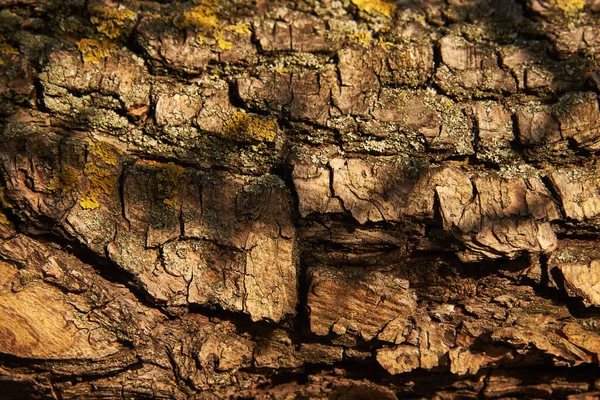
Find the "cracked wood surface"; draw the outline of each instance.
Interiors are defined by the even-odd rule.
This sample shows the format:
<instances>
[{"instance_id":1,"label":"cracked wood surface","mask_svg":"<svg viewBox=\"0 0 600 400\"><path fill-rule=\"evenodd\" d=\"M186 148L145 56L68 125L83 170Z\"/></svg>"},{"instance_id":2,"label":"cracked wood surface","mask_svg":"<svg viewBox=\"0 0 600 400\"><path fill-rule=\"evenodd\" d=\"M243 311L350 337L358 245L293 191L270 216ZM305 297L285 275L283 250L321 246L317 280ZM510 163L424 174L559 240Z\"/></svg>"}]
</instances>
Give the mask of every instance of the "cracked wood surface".
<instances>
[{"instance_id":1,"label":"cracked wood surface","mask_svg":"<svg viewBox=\"0 0 600 400\"><path fill-rule=\"evenodd\" d=\"M7 0L0 3L0 391L10 399L230 398L293 399L567 397L574 399L600 397L600 254L598 250L600 209L597 153L600 149L600 3L596 0L459 0L196 1L188 2L77 0Z\"/></svg>"}]
</instances>

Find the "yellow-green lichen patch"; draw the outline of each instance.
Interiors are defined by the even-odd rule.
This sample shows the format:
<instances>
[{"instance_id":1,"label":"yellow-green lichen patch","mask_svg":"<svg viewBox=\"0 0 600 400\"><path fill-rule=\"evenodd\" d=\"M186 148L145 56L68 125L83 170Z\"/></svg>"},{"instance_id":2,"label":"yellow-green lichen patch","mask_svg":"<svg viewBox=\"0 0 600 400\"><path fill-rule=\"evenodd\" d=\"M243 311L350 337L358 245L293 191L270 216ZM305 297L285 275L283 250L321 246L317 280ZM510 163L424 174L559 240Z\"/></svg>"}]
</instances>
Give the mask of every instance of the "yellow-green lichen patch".
<instances>
[{"instance_id":1,"label":"yellow-green lichen patch","mask_svg":"<svg viewBox=\"0 0 600 400\"><path fill-rule=\"evenodd\" d=\"M179 194L179 182L185 172L184 168L175 164L172 162L165 164L152 161L148 163L158 169L158 173L156 173L158 196L162 199L163 203L169 206L175 206L178 200Z\"/></svg>"},{"instance_id":2,"label":"yellow-green lichen patch","mask_svg":"<svg viewBox=\"0 0 600 400\"><path fill-rule=\"evenodd\" d=\"M100 206L98 198L101 194L110 195L118 184L118 176L114 168L118 163L118 150L106 143L102 142L90 142L88 145L88 158L84 170L84 174L88 181L88 191L80 200L81 207L85 209L94 209Z\"/></svg>"},{"instance_id":3,"label":"yellow-green lichen patch","mask_svg":"<svg viewBox=\"0 0 600 400\"><path fill-rule=\"evenodd\" d=\"M101 42L93 39L82 39L78 41L77 40L76 45L83 57L83 61L88 62L94 64L99 64L101 60L109 57L112 50L114 46L112 43L104 41Z\"/></svg>"},{"instance_id":4,"label":"yellow-green lichen patch","mask_svg":"<svg viewBox=\"0 0 600 400\"><path fill-rule=\"evenodd\" d=\"M396 7L394 4L384 0L352 0L352 3L360 10L368 14L380 14L386 17L391 17L396 9Z\"/></svg>"},{"instance_id":5,"label":"yellow-green lichen patch","mask_svg":"<svg viewBox=\"0 0 600 400\"><path fill-rule=\"evenodd\" d=\"M14 55L18 55L20 54L19 50L6 43L6 39L1 35L0 36L0 57L10 57ZM5 61L1 58L0 59L0 66L1 66L5 65Z\"/></svg>"},{"instance_id":6,"label":"yellow-green lichen patch","mask_svg":"<svg viewBox=\"0 0 600 400\"><path fill-rule=\"evenodd\" d=\"M111 194L117 182L117 178L114 174L113 170L104 166L99 166L88 161L84 170L84 173L88 179L91 192L95 194L105 193L106 195Z\"/></svg>"},{"instance_id":7,"label":"yellow-green lichen patch","mask_svg":"<svg viewBox=\"0 0 600 400\"><path fill-rule=\"evenodd\" d=\"M95 209L99 207L100 205L96 198L96 197L91 194L83 196L80 200L80 206L84 209Z\"/></svg>"},{"instance_id":8,"label":"yellow-green lichen patch","mask_svg":"<svg viewBox=\"0 0 600 400\"><path fill-rule=\"evenodd\" d=\"M8 220L7 216L4 214L2 210L0 210L0 225L3 225L8 227L12 227L12 223Z\"/></svg>"},{"instance_id":9,"label":"yellow-green lichen patch","mask_svg":"<svg viewBox=\"0 0 600 400\"><path fill-rule=\"evenodd\" d=\"M81 198L80 205L86 209L93 209L99 207L98 197L103 193L107 195L110 195L116 186L118 178L113 170L104 166L99 166L88 161L84 170L84 173L88 180L89 188L88 193Z\"/></svg>"},{"instance_id":10,"label":"yellow-green lichen patch","mask_svg":"<svg viewBox=\"0 0 600 400\"><path fill-rule=\"evenodd\" d=\"M173 25L180 29L190 29L196 31L196 40L201 44L206 43L209 36L215 41L208 40L216 45L219 50L227 51L233 49L233 42L226 40L223 36L224 30L241 34L251 34L248 24L239 24L222 28L215 10L215 2L210 0L206 0L187 11L183 11L183 15L174 18Z\"/></svg>"},{"instance_id":11,"label":"yellow-green lichen patch","mask_svg":"<svg viewBox=\"0 0 600 400\"><path fill-rule=\"evenodd\" d=\"M249 36L251 35L250 24L241 23L239 24L228 26L224 30L230 31L236 33L240 35L245 35Z\"/></svg>"},{"instance_id":12,"label":"yellow-green lichen patch","mask_svg":"<svg viewBox=\"0 0 600 400\"><path fill-rule=\"evenodd\" d=\"M363 46L367 46L371 43L372 39L372 37L370 33L365 31L359 31L359 32L349 35L350 40L355 43L359 44Z\"/></svg>"},{"instance_id":13,"label":"yellow-green lichen patch","mask_svg":"<svg viewBox=\"0 0 600 400\"><path fill-rule=\"evenodd\" d=\"M385 40L381 37L379 37L376 43L377 45L385 50L390 50L393 45L394 47L394 43Z\"/></svg>"},{"instance_id":14,"label":"yellow-green lichen patch","mask_svg":"<svg viewBox=\"0 0 600 400\"><path fill-rule=\"evenodd\" d=\"M6 209L10 209L13 207L6 195L5 191L5 187L1 186L0 187L0 207L2 207Z\"/></svg>"},{"instance_id":15,"label":"yellow-green lichen patch","mask_svg":"<svg viewBox=\"0 0 600 400\"><path fill-rule=\"evenodd\" d=\"M216 31L214 35L214 37L217 41L217 43L218 47L222 50L231 50L233 46L233 43L224 39L221 31Z\"/></svg>"},{"instance_id":16,"label":"yellow-green lichen patch","mask_svg":"<svg viewBox=\"0 0 600 400\"><path fill-rule=\"evenodd\" d=\"M283 74L288 73L292 70L288 67L286 67L278 65L274 68L275 73L279 74Z\"/></svg>"},{"instance_id":17,"label":"yellow-green lichen patch","mask_svg":"<svg viewBox=\"0 0 600 400\"><path fill-rule=\"evenodd\" d=\"M137 19L136 13L122 5L116 8L103 6L91 7L89 9L91 22L96 26L97 31L111 39L115 39L121 36L131 30Z\"/></svg>"},{"instance_id":18,"label":"yellow-green lichen patch","mask_svg":"<svg viewBox=\"0 0 600 400\"><path fill-rule=\"evenodd\" d=\"M118 154L120 154L120 151L105 142L98 141L96 142L90 142L87 147L90 154L101 160L105 163L113 166L117 166L118 160Z\"/></svg>"},{"instance_id":19,"label":"yellow-green lichen patch","mask_svg":"<svg viewBox=\"0 0 600 400\"><path fill-rule=\"evenodd\" d=\"M232 139L238 141L247 141L252 140L264 142L264 141L271 142L275 140L277 132L277 124L275 119L265 119L247 114L243 112L235 112L229 120L224 123L221 134L224 138Z\"/></svg>"},{"instance_id":20,"label":"yellow-green lichen patch","mask_svg":"<svg viewBox=\"0 0 600 400\"><path fill-rule=\"evenodd\" d=\"M233 47L233 43L229 41L222 39L218 39L217 42L218 47L222 50L231 50Z\"/></svg>"},{"instance_id":21,"label":"yellow-green lichen patch","mask_svg":"<svg viewBox=\"0 0 600 400\"><path fill-rule=\"evenodd\" d=\"M176 17L173 22L175 26L181 29L190 28L199 28L204 30L208 30L214 28L218 25L218 18L214 9L214 6L211 2L207 1L198 5L183 13L183 16Z\"/></svg>"},{"instance_id":22,"label":"yellow-green lichen patch","mask_svg":"<svg viewBox=\"0 0 600 400\"><path fill-rule=\"evenodd\" d=\"M569 14L577 12L583 10L586 4L586 0L553 0L557 7L564 12Z\"/></svg>"},{"instance_id":23,"label":"yellow-green lichen patch","mask_svg":"<svg viewBox=\"0 0 600 400\"><path fill-rule=\"evenodd\" d=\"M65 163L61 163L58 170L53 175L48 185L48 190L56 192L61 192L65 193L74 190L78 186L79 180L81 173L71 166Z\"/></svg>"}]
</instances>

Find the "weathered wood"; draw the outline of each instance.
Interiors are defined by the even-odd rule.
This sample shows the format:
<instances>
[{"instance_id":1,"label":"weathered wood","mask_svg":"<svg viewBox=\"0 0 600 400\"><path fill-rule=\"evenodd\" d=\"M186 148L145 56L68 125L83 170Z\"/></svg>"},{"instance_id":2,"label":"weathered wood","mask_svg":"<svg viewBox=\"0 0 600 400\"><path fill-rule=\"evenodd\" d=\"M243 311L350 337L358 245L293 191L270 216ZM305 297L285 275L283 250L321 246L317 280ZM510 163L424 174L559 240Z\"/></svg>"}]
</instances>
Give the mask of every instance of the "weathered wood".
<instances>
[{"instance_id":1,"label":"weathered wood","mask_svg":"<svg viewBox=\"0 0 600 400\"><path fill-rule=\"evenodd\" d=\"M0 392L4 398L116 398L315 398L352 399L537 397L597 398L600 394L600 251L600 202L597 153L600 148L600 3L596 0L456 0L228 1L199 0L188 3L150 1L12 0L0 2Z\"/></svg>"}]
</instances>

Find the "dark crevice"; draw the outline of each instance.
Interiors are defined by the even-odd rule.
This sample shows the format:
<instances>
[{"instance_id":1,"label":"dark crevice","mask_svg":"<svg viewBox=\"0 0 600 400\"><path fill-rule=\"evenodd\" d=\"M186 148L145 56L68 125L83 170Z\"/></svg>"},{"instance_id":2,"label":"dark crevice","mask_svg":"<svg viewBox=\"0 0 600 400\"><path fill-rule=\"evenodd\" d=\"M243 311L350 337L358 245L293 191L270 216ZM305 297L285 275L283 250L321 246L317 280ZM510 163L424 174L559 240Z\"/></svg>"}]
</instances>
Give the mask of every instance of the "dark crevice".
<instances>
[{"instance_id":1,"label":"dark crevice","mask_svg":"<svg viewBox=\"0 0 600 400\"><path fill-rule=\"evenodd\" d=\"M539 282L523 278L514 278L531 264L526 256L513 260L502 259L490 262L462 263L454 253L465 245L444 230L439 196L434 195L434 215L425 221L386 222L358 224L348 209L343 213L324 216L312 214L302 218L299 212L299 197L292 178L291 162L282 157L262 169L283 179L293 203L292 217L297 233L295 257L299 296L295 315L287 315L283 321L253 321L249 315L225 309L220 305L188 305L180 307L157 304L144 290L142 284L135 275L125 271L106 254L99 255L60 228L58 222L42 216L33 221L27 218L27 212L17 208L2 210L21 233L35 225L52 232L28 235L38 240L53 244L92 267L102 279L119 285L124 284L142 304L160 310L173 321L186 313L202 315L213 321L230 321L235 327L236 332L258 343L276 329L284 329L297 349L304 343L331 345L341 338L332 335L324 337L313 334L310 329L310 311L308 301L310 286L310 268L329 262L335 266L363 268L367 277L371 267L392 266L394 274L404 275L419 298L419 305L436 304L436 287L464 278L485 286L487 278L511 277L513 285L531 285L539 299L548 299L569 312L569 321L579 318L599 319L599 307L585 307L580 299L566 295L568 286L558 268L550 269L550 255L540 255L541 277ZM426 371L421 369L393 376L384 371L372 354L364 359L347 359L333 363L306 363L298 368L277 370L253 367L243 368L241 372L263 380L263 389L284 383L311 384L315 375L332 376L382 384L394 391L399 398L428 398L437 395L436 391L445 391L446 395L460 397L467 393L485 399L496 375L516 378L519 391L507 395L539 394L534 385L547 385L551 378L577 382L587 382L591 390L600 371L596 366L568 368L545 366L483 369L474 375L460 376L438 370ZM542 22L552 23L552 17L541 17L532 8L531 1L515 0L527 20L515 21L502 15L506 2L498 2L499 8L476 1L470 6L455 6L455 2L446 0L424 11L417 8L425 3L405 1L398 5L402 9L389 21L381 16L358 10L357 2L343 2L343 6L362 23L357 26L374 31L384 21L388 25L397 24L389 34L393 41L406 21L394 19L413 8L431 21L434 12L439 11L441 22L422 26L430 37L452 33L462 34L473 43L481 31L480 42L502 45L509 43L519 47L522 40L542 40L551 44L547 49L531 51L539 68L550 73L569 64L553 45L553 39ZM262 49L253 29L251 39L258 50L258 64L247 60L229 64L211 61L195 72L183 71L185 67L169 64L166 59L152 60L136 33L142 13L138 13L137 25L124 43L129 50L145 59L146 66L155 74L165 74L181 85L196 84L196 78L215 74L229 83L229 101L233 107L267 117L276 117L288 140L282 153L288 156L292 147L304 142L317 146L331 144L344 148L343 134L338 130L309 121L290 121L289 110L254 107L246 104L237 91L235 80L238 76L258 75L257 71L266 66L271 67L278 54ZM76 386L80 383L91 383L100 378L115 378L128 371L134 371L146 365L139 361L104 360L29 360L2 354L0 358L1 365L42 375L50 373L54 383ZM30 28L58 37L64 44L99 34L90 23L86 7L92 3L78 0L68 2L27 0L6 0L4 7L13 7L9 11L33 19L48 19L44 28ZM421 88L432 88L451 99L457 107L467 104L474 99L499 101L517 107L533 98L544 103L555 101L564 93L581 89L576 79L568 87L557 90L553 87L519 90L517 94L505 92L459 95L444 92L445 83L436 79L443 63L439 42L433 44L433 72L430 76L422 75L426 82ZM574 160L551 159L544 149L530 149L519 140L516 117L512 114L515 139L509 144L514 152L525 156L527 162L542 169L549 160L551 168L575 162L582 166L599 155L572 139L567 139L568 145L577 155ZM498 171L502 165L481 160L477 154L481 146L479 129L475 123L473 147L477 153L469 155L452 155L451 151L435 151L425 144L426 155L432 163L446 162L472 170ZM128 152L139 155L141 159L175 164L194 171L234 173L249 177L261 175L228 165L229 161L218 158L223 165L211 165L201 153L196 160L147 154L142 150ZM597 242L600 236L592 222L567 221L553 221L558 238ZM365 239L350 244L343 242L344 231L350 235L358 230L383 231L397 238L398 242L369 241ZM173 354L168 354L182 392L195 393L194 381L179 370L180 364ZM311 4L300 2L272 4L269 16L276 15L275 8L286 6L321 17ZM44 103L46 94L42 83L35 79L36 106L39 111L51 113ZM114 112L138 128L142 123L124 112L125 105L118 96L104 94L119 102ZM565 211L558 192L548 175L541 179L565 217ZM358 339L351 349L371 351L390 345L376 340L366 343ZM363 152L345 153L344 157L358 157L387 155L406 156L401 154L367 150ZM119 178L119 184L122 218L127 220L124 189L126 176L124 172ZM165 137L169 135L156 129L153 136L162 145L178 146L176 138L169 142ZM308 136L314 130L324 131L324 142L318 137L300 139L295 133L303 129ZM80 120L80 128L92 129L85 114L61 116ZM311 223L325 226L323 237L309 235ZM323 66L327 56L334 57L333 63L339 63L338 53L314 53ZM182 10L173 8L165 1L160 4L171 13L164 18L169 19ZM413 90L410 84L391 84L384 88ZM329 166L331 196L342 201L335 193L333 185L333 171ZM586 87L599 92L597 82L587 78ZM86 96L95 93L70 89L72 96ZM515 31L504 37L495 30L508 27ZM585 55L579 53L570 55L576 61L585 62ZM540 162L529 156L529 150L540 152ZM236 143L223 141L218 144L235 150ZM182 209L179 209L179 231L183 235ZM214 242L221 249L227 252L239 251ZM6 100L7 104L24 105L18 99ZM344 255L356 256L358 261L343 260ZM539 360L549 364L554 361L549 356ZM385 37L386 32L377 32L373 38ZM505 69L498 51L498 67ZM560 397L564 394L558 389L551 395ZM148 79L153 83L161 79L150 75ZM440 361L446 369L449 359L445 358ZM451 304L456 301L447 299L439 304ZM516 82L517 73L508 71ZM203 366L196 360L196 367L199 371ZM102 384L98 384L98 392L102 394ZM132 350L132 343L127 343L128 351ZM305 66L305 70L313 70L313 66ZM465 313L464 305L456 305ZM255 15L252 8L247 16ZM296 54L285 51L284 56ZM342 80L337 69L339 85ZM478 194L473 186L473 197ZM8 43L17 43L12 37ZM61 397L59 389L54 396ZM294 66L303 69L302 63ZM470 25L476 25L471 33ZM8 12L3 18L10 19Z\"/></svg>"},{"instance_id":2,"label":"dark crevice","mask_svg":"<svg viewBox=\"0 0 600 400\"><path fill-rule=\"evenodd\" d=\"M567 294L564 284L564 279L558 268L550 269L548 261L549 257L546 255L541 255L540 258L541 277L539 283L531 280L532 279L524 278L520 281L512 279L515 284L531 286L537 296L551 301L554 305L564 307L568 310L570 315L574 318L582 319L587 318L596 318L600 317L600 307L591 306L587 308L580 299L576 297L572 297ZM551 286L556 285L556 287Z\"/></svg>"},{"instance_id":3,"label":"dark crevice","mask_svg":"<svg viewBox=\"0 0 600 400\"><path fill-rule=\"evenodd\" d=\"M104 371L100 373L94 373L87 375L82 375L78 374L75 376L60 376L54 377L53 381L56 383L62 383L67 382L74 383L93 382L100 379L115 377L130 371L140 370L144 367L144 363L142 361L138 361L134 363L122 368L115 369L111 371Z\"/></svg>"},{"instance_id":4,"label":"dark crevice","mask_svg":"<svg viewBox=\"0 0 600 400\"><path fill-rule=\"evenodd\" d=\"M514 140L510 141L510 145L512 150L519 154L524 154L526 148L522 142L520 133L518 121L517 114L511 114L512 134L513 132Z\"/></svg>"},{"instance_id":5,"label":"dark crevice","mask_svg":"<svg viewBox=\"0 0 600 400\"><path fill-rule=\"evenodd\" d=\"M557 237L560 239L566 239L582 241L586 241L596 243L600 238L600 228L593 228L585 229L584 227L580 227L576 225L572 226L565 225L559 227L564 231L560 232L557 232ZM565 231L565 227L568 227L569 229L573 229L576 231Z\"/></svg>"},{"instance_id":6,"label":"dark crevice","mask_svg":"<svg viewBox=\"0 0 600 400\"><path fill-rule=\"evenodd\" d=\"M264 332L268 332L280 328L285 328L287 324L285 319L276 323L265 319L256 321L253 321L249 315L239 311L232 311L224 309L220 305L216 304L205 305L193 303L184 308L190 313L200 314L212 320L225 320L235 325L237 332L242 333L249 333L254 336L260 337Z\"/></svg>"},{"instance_id":7,"label":"dark crevice","mask_svg":"<svg viewBox=\"0 0 600 400\"><path fill-rule=\"evenodd\" d=\"M245 176L262 176L262 173L254 171L240 171L236 168L219 165L209 165L205 163L188 158L176 158L167 156L153 155L141 151L131 150L130 153L135 155L144 161L152 161L164 164L172 163L183 168L202 172L206 172L210 171L215 172L223 172Z\"/></svg>"},{"instance_id":8,"label":"dark crevice","mask_svg":"<svg viewBox=\"0 0 600 400\"><path fill-rule=\"evenodd\" d=\"M54 382L90 382L98 379L117 376L123 372L130 371L142 368L143 364L137 357L129 355L124 355L119 353L111 355L100 360L78 359L40 359L14 356L9 354L0 353L0 366L18 370L26 367L30 372L42 374L49 374L52 378Z\"/></svg>"},{"instance_id":9,"label":"dark crevice","mask_svg":"<svg viewBox=\"0 0 600 400\"><path fill-rule=\"evenodd\" d=\"M566 138L568 145L568 147L574 151L575 153L584 158L584 160L588 160L592 159L592 153L587 149L583 147L573 138Z\"/></svg>"},{"instance_id":10,"label":"dark crevice","mask_svg":"<svg viewBox=\"0 0 600 400\"><path fill-rule=\"evenodd\" d=\"M45 90L43 85L39 79L35 79L34 82L34 87L36 94L36 101L35 103L39 111L45 113L50 113L51 111L45 106L44 99L44 92Z\"/></svg>"},{"instance_id":11,"label":"dark crevice","mask_svg":"<svg viewBox=\"0 0 600 400\"><path fill-rule=\"evenodd\" d=\"M552 195L554 202L559 209L562 218L566 218L566 213L563 206L562 199L558 190L548 175L542 176L541 177L542 182L547 190Z\"/></svg>"},{"instance_id":12,"label":"dark crevice","mask_svg":"<svg viewBox=\"0 0 600 400\"><path fill-rule=\"evenodd\" d=\"M298 291L298 302L296 308L296 314L292 320L293 326L295 331L304 336L310 336L310 310L308 304L308 294L310 286L310 282L307 270L307 266L303 258L300 258L297 271Z\"/></svg>"},{"instance_id":13,"label":"dark crevice","mask_svg":"<svg viewBox=\"0 0 600 400\"><path fill-rule=\"evenodd\" d=\"M75 238L70 240L56 233L50 232L28 235L34 239L58 245L62 250L72 255L85 264L90 266L105 280L114 284L122 284L143 304L148 307L156 309L164 313L164 310L148 294L141 289L141 284L137 281L133 275L125 271L114 262L107 257L98 254L81 244L77 243Z\"/></svg>"}]
</instances>

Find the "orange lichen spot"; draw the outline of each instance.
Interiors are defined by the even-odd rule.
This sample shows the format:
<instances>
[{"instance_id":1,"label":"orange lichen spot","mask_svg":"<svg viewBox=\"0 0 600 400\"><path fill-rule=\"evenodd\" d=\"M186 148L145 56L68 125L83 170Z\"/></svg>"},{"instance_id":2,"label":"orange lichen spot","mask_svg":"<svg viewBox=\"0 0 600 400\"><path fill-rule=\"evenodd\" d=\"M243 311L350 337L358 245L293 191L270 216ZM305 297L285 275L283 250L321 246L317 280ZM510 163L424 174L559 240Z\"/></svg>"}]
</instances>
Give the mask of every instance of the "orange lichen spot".
<instances>
[{"instance_id":1,"label":"orange lichen spot","mask_svg":"<svg viewBox=\"0 0 600 400\"><path fill-rule=\"evenodd\" d=\"M361 31L357 33L355 33L350 35L350 39L356 43L357 43L363 46L367 46L371 43L372 37L370 33L365 31Z\"/></svg>"},{"instance_id":2,"label":"orange lichen spot","mask_svg":"<svg viewBox=\"0 0 600 400\"><path fill-rule=\"evenodd\" d=\"M380 14L388 18L392 16L396 8L394 4L384 0L351 0L354 5L360 10L368 14Z\"/></svg>"},{"instance_id":3,"label":"orange lichen spot","mask_svg":"<svg viewBox=\"0 0 600 400\"><path fill-rule=\"evenodd\" d=\"M275 119L265 119L258 117L252 116L243 112L235 112L229 120L224 123L221 133L223 137L239 141L247 141L251 140L273 142L276 137L276 130L277 124Z\"/></svg>"},{"instance_id":4,"label":"orange lichen spot","mask_svg":"<svg viewBox=\"0 0 600 400\"><path fill-rule=\"evenodd\" d=\"M104 41L101 42L93 39L82 39L76 42L76 46L81 53L83 57L83 62L89 62L93 64L99 64L100 60L104 59L109 57L114 44Z\"/></svg>"},{"instance_id":5,"label":"orange lichen spot","mask_svg":"<svg viewBox=\"0 0 600 400\"><path fill-rule=\"evenodd\" d=\"M77 186L79 182L80 172L74 168L62 162L57 172L53 176L48 185L48 190L55 191L59 191L65 193L74 190Z\"/></svg>"},{"instance_id":6,"label":"orange lichen spot","mask_svg":"<svg viewBox=\"0 0 600 400\"><path fill-rule=\"evenodd\" d=\"M116 39L132 28L137 19L137 14L131 10L121 5L117 8L104 6L90 7L89 10L91 16L90 21L95 25L97 30L111 39Z\"/></svg>"},{"instance_id":7,"label":"orange lichen spot","mask_svg":"<svg viewBox=\"0 0 600 400\"><path fill-rule=\"evenodd\" d=\"M586 4L586 0L553 0L557 7L566 13L571 14L583 10Z\"/></svg>"},{"instance_id":8,"label":"orange lichen spot","mask_svg":"<svg viewBox=\"0 0 600 400\"><path fill-rule=\"evenodd\" d=\"M209 1L205 1L198 5L183 13L184 16L176 17L173 22L175 26L182 29L189 28L198 28L206 30L214 28L218 25L218 19L214 9L214 5Z\"/></svg>"},{"instance_id":9,"label":"orange lichen spot","mask_svg":"<svg viewBox=\"0 0 600 400\"><path fill-rule=\"evenodd\" d=\"M156 176L158 193L159 197L163 199L163 203L170 206L176 206L179 195L179 182L186 169L171 162L166 164L152 161L148 163L159 170Z\"/></svg>"},{"instance_id":10,"label":"orange lichen spot","mask_svg":"<svg viewBox=\"0 0 600 400\"><path fill-rule=\"evenodd\" d=\"M251 35L250 24L241 23L234 25L228 26L224 29L241 35Z\"/></svg>"}]
</instances>

